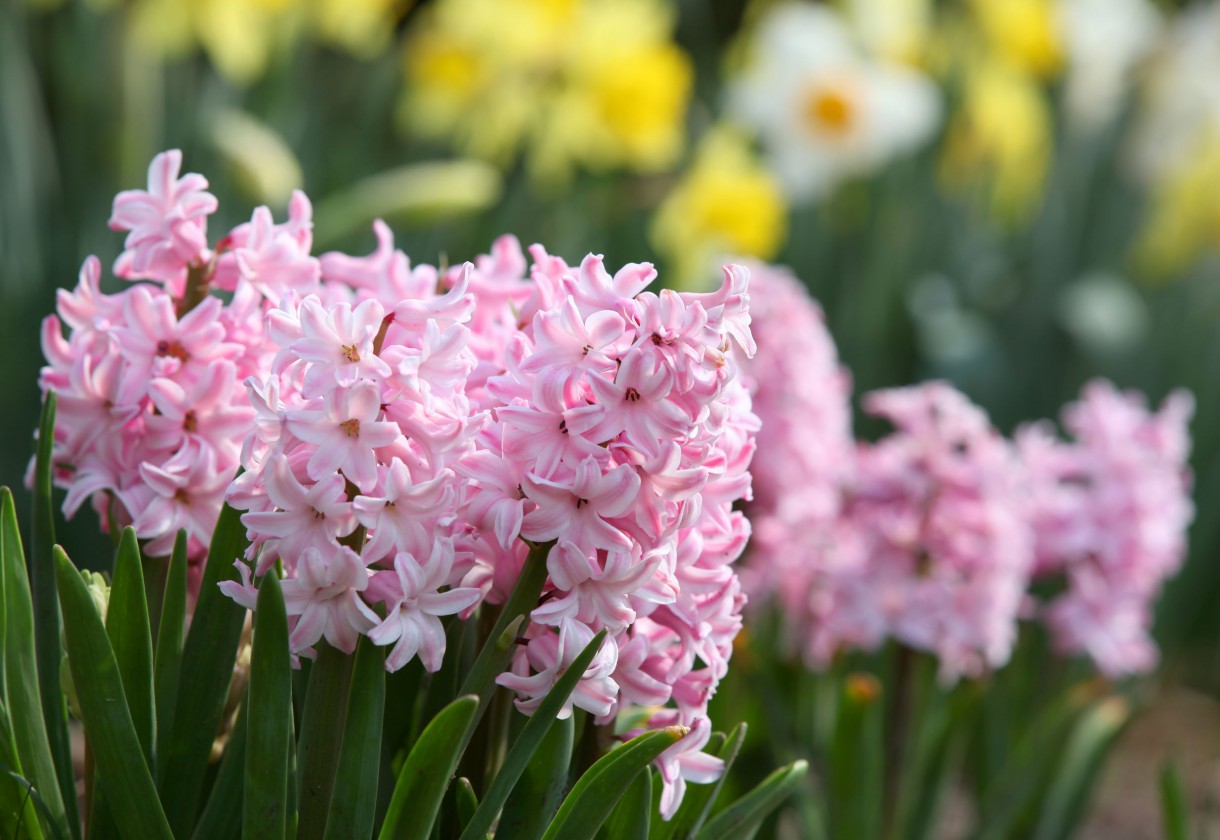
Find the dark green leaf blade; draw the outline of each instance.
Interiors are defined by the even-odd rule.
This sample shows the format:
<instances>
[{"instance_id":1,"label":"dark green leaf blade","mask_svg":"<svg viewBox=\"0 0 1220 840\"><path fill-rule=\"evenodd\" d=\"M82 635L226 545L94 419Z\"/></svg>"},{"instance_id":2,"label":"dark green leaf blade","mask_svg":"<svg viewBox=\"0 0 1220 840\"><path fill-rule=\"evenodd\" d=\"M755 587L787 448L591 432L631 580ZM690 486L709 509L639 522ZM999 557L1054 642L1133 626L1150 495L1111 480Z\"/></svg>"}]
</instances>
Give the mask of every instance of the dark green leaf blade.
<instances>
[{"instance_id":1,"label":"dark green leaf blade","mask_svg":"<svg viewBox=\"0 0 1220 840\"><path fill-rule=\"evenodd\" d=\"M607 630L601 630L575 659L543 699L517 738L474 816L461 835L463 840L482 837L490 830L494 821L535 752L603 644Z\"/></svg>"},{"instance_id":2,"label":"dark green leaf blade","mask_svg":"<svg viewBox=\"0 0 1220 840\"><path fill-rule=\"evenodd\" d=\"M381 840L424 840L430 836L443 796L454 773L472 728L479 703L477 696L467 695L455 700L438 713L424 729L401 769L380 835Z\"/></svg>"},{"instance_id":3,"label":"dark green leaf blade","mask_svg":"<svg viewBox=\"0 0 1220 840\"><path fill-rule=\"evenodd\" d=\"M97 769L103 779L116 823L124 836L146 838L150 840L172 840L173 836L160 801L125 699L119 667L104 627L81 575L63 552L56 547L54 557L71 671Z\"/></svg>"},{"instance_id":4,"label":"dark green leaf blade","mask_svg":"<svg viewBox=\"0 0 1220 840\"><path fill-rule=\"evenodd\" d=\"M653 774L650 769L646 769L636 775L625 793L619 800L598 835L599 840L641 840L648 837L653 814Z\"/></svg>"},{"instance_id":5,"label":"dark green leaf blade","mask_svg":"<svg viewBox=\"0 0 1220 840\"><path fill-rule=\"evenodd\" d=\"M291 736L291 655L289 647L286 610L278 577L272 572L265 575L259 587L247 699L247 744L242 836L248 839L285 837L289 750Z\"/></svg>"},{"instance_id":6,"label":"dark green leaf blade","mask_svg":"<svg viewBox=\"0 0 1220 840\"><path fill-rule=\"evenodd\" d=\"M63 836L72 836L50 747L37 680L30 678L37 670L33 611L29 582L12 493L6 486L0 489L0 552L3 568L6 631L4 637L4 662L8 709L17 752L22 768L51 813L58 832Z\"/></svg>"},{"instance_id":7,"label":"dark green leaf blade","mask_svg":"<svg viewBox=\"0 0 1220 840\"><path fill-rule=\"evenodd\" d=\"M574 716L553 724L536 750L523 775L514 788L514 794L503 807L498 829L507 836L527 840L536 840L541 837L557 811L566 790L575 738Z\"/></svg>"},{"instance_id":8,"label":"dark green leaf blade","mask_svg":"<svg viewBox=\"0 0 1220 840\"><path fill-rule=\"evenodd\" d=\"M681 739L688 730L680 726L671 726L640 735L595 762L573 787L544 835L544 840L577 840L594 837L615 806L639 773L646 772L649 764L668 748Z\"/></svg>"},{"instance_id":9,"label":"dark green leaf blade","mask_svg":"<svg viewBox=\"0 0 1220 840\"><path fill-rule=\"evenodd\" d=\"M158 782L163 780L165 767L164 754L172 731L180 676L185 628L187 561L187 533L181 529L176 536L166 580L155 655L155 703L157 715L157 756Z\"/></svg>"},{"instance_id":10,"label":"dark green leaf blade","mask_svg":"<svg viewBox=\"0 0 1220 840\"><path fill-rule=\"evenodd\" d=\"M55 393L50 391L44 400L39 426L33 498L33 530L30 558L30 585L32 596L37 675L46 734L58 784L60 800L72 837L80 837L74 776L67 727L67 709L60 683L61 642L60 637L60 609L56 588L56 570L51 547L55 544L51 457L57 401Z\"/></svg>"},{"instance_id":11,"label":"dark green leaf blade","mask_svg":"<svg viewBox=\"0 0 1220 840\"><path fill-rule=\"evenodd\" d=\"M134 529L128 527L123 530L117 555L106 621L106 629L118 664L128 708L147 761L152 767L155 723L153 687L153 661L152 642L138 541Z\"/></svg>"},{"instance_id":12,"label":"dark green leaf blade","mask_svg":"<svg viewBox=\"0 0 1220 840\"><path fill-rule=\"evenodd\" d=\"M213 742L224 713L246 611L218 590L219 582L238 578L233 563L247 547L244 527L240 521L240 513L225 504L213 534L198 599L184 647L181 668L183 673L191 674L192 691L178 691L172 730L162 757L165 769L161 779L161 796L176 835L188 836L197 815Z\"/></svg>"},{"instance_id":13,"label":"dark green leaf blade","mask_svg":"<svg viewBox=\"0 0 1220 840\"><path fill-rule=\"evenodd\" d=\"M752 836L764 819L787 798L806 774L808 767L806 760L799 760L773 772L756 787L719 813L697 834L698 840L732 840Z\"/></svg>"},{"instance_id":14,"label":"dark green leaf blade","mask_svg":"<svg viewBox=\"0 0 1220 840\"><path fill-rule=\"evenodd\" d=\"M356 651L341 752L326 825L326 839L331 840L364 840L371 836L376 812L385 700L385 649L374 644L366 637L361 637Z\"/></svg>"}]
</instances>

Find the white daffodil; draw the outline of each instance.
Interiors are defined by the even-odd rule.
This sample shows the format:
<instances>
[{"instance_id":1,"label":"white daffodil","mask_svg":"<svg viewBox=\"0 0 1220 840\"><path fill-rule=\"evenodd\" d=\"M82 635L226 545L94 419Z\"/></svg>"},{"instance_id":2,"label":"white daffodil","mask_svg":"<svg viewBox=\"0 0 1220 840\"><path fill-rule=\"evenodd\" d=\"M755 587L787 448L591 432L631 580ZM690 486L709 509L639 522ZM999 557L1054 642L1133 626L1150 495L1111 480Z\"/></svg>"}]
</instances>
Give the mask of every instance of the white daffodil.
<instances>
[{"instance_id":1,"label":"white daffodil","mask_svg":"<svg viewBox=\"0 0 1220 840\"><path fill-rule=\"evenodd\" d=\"M1155 47L1162 28L1161 15L1150 0L1063 0L1059 9L1058 20L1069 63L1065 92L1065 100L1069 117L1077 125L1085 129L1101 128L1114 118L1128 90L1134 69Z\"/></svg>"},{"instance_id":2,"label":"white daffodil","mask_svg":"<svg viewBox=\"0 0 1220 840\"><path fill-rule=\"evenodd\" d=\"M771 10L759 23L753 37L750 66L728 89L728 109L732 117L756 130L769 162L794 202L815 200L828 194L844 180L874 172L894 158L917 148L931 136L941 120L941 104L938 90L929 79L912 69L873 60L859 48L840 17L830 8L794 2Z\"/></svg>"}]
</instances>

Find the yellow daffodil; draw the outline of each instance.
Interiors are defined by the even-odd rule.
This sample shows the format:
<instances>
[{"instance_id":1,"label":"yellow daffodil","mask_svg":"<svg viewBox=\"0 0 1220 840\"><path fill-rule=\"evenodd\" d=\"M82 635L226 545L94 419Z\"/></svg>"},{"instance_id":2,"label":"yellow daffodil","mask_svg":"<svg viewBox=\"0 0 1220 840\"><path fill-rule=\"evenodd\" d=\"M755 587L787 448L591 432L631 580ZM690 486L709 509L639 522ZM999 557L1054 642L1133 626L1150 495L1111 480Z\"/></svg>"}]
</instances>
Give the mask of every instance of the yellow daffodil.
<instances>
[{"instance_id":1,"label":"yellow daffodil","mask_svg":"<svg viewBox=\"0 0 1220 840\"><path fill-rule=\"evenodd\" d=\"M693 77L689 58L672 43L673 10L660 0L523 0L509 4L494 0L442 0L423 11L404 48L404 68L407 84L400 113L406 130L417 137L451 140L460 150L507 166L522 152L535 179L544 183L561 183L577 165L592 170L623 169L658 172L672 165L682 151L685 112Z\"/></svg>"},{"instance_id":2,"label":"yellow daffodil","mask_svg":"<svg viewBox=\"0 0 1220 840\"><path fill-rule=\"evenodd\" d=\"M758 257L765 260L774 257L784 240L786 232L786 208L781 188L774 176L756 160L743 137L727 128L713 130L701 143L691 166L659 208L652 225L652 238L656 248L674 263L679 284L686 288L698 288L706 284L715 259L727 254Z\"/></svg>"}]
</instances>

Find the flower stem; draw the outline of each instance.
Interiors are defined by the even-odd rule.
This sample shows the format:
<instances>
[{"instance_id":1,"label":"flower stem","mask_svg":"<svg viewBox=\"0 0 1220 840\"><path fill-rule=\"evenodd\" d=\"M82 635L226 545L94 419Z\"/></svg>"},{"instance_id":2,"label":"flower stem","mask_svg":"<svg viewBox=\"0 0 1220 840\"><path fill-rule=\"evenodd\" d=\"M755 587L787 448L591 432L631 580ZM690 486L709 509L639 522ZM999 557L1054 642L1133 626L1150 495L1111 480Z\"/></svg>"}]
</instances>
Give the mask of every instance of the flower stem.
<instances>
[{"instance_id":1,"label":"flower stem","mask_svg":"<svg viewBox=\"0 0 1220 840\"><path fill-rule=\"evenodd\" d=\"M317 644L318 655L311 668L303 715L298 749L300 802L297 840L323 837L341 750L354 658L334 648L323 640Z\"/></svg>"}]
</instances>

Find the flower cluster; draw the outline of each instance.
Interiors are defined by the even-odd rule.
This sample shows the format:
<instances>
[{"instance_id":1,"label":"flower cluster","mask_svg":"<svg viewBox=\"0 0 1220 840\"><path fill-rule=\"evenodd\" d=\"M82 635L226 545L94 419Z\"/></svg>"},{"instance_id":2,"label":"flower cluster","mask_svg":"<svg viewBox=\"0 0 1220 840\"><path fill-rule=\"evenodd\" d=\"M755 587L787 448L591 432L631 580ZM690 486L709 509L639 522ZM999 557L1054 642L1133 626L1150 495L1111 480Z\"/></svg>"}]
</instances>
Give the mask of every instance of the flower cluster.
<instances>
[{"instance_id":1,"label":"flower cluster","mask_svg":"<svg viewBox=\"0 0 1220 840\"><path fill-rule=\"evenodd\" d=\"M757 536L745 578L752 592L780 601L791 633L814 665L823 665L841 649L874 648L888 637L938 656L944 678L975 674L1004 665L1015 642L1018 618L1035 608L1063 652L1088 654L1106 675L1117 676L1149 669L1157 658L1149 634L1151 604L1165 578L1181 564L1191 512L1186 473L1190 397L1177 393L1153 416L1140 399L1100 382L1087 386L1082 401L1065 410L1064 423L1077 442L1061 443L1046 423L1024 427L1010 443L992 428L982 410L944 382L865 394L863 407L893 424L895 431L875 443L851 443L847 384L818 309L789 274L762 268L754 274L752 315L762 342L746 373L752 379L756 410L766 426L755 467ZM1034 579L1053 575L1066 578L1066 591L1042 607L1027 595ZM800 367L777 359L793 348L768 345L767 337L801 335Z\"/></svg>"},{"instance_id":2,"label":"flower cluster","mask_svg":"<svg viewBox=\"0 0 1220 840\"><path fill-rule=\"evenodd\" d=\"M181 152L158 154L150 166L148 189L124 192L116 197L110 227L127 232L126 247L113 266L116 276L136 283L114 295L101 293L101 264L92 256L85 262L75 291L59 291L57 313L44 320L41 344L48 363L40 377L41 390L57 392L58 408L52 457L56 484L68 489L63 511L70 517L89 500L106 524L132 524L151 555L168 555L177 529L186 528L191 558L204 554L228 484L237 468L241 441L255 415L240 382L271 361L263 317L268 298L317 284L318 262L308 255L312 240L309 201L300 193L293 198L290 222L276 226L267 207L257 209L251 222L234 229L213 249L208 246L207 221L218 205L200 174L179 175ZM212 285L233 292L228 302L207 293Z\"/></svg>"},{"instance_id":3,"label":"flower cluster","mask_svg":"<svg viewBox=\"0 0 1220 840\"><path fill-rule=\"evenodd\" d=\"M406 80L402 110L404 126L415 136L449 139L463 152L508 165L523 151L532 175L542 181L562 180L575 168L657 171L672 165L682 152L686 108L694 75L689 57L670 40L675 10L661 0L579 0L559 3L529 0L508 5L492 0L442 0L422 9L408 33L403 57Z\"/></svg>"},{"instance_id":4,"label":"flower cluster","mask_svg":"<svg viewBox=\"0 0 1220 840\"><path fill-rule=\"evenodd\" d=\"M1019 429L1016 440L1030 474L1037 545L1037 575L1063 575L1067 589L1048 603L1045 618L1061 651L1088 654L1109 677L1150 670L1157 662L1157 651L1150 637L1151 606L1163 582L1178 569L1186 553L1185 534L1193 515L1186 461L1190 444L1187 427L1194 403L1185 391L1172 394L1157 413L1149 413L1141 395L1121 392L1105 381L1087 384L1080 401L1064 408L1063 424L1076 440L1069 443L1058 440L1047 422Z\"/></svg>"}]
</instances>

